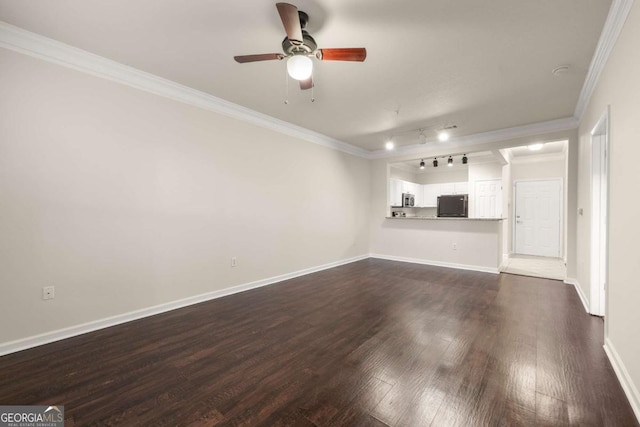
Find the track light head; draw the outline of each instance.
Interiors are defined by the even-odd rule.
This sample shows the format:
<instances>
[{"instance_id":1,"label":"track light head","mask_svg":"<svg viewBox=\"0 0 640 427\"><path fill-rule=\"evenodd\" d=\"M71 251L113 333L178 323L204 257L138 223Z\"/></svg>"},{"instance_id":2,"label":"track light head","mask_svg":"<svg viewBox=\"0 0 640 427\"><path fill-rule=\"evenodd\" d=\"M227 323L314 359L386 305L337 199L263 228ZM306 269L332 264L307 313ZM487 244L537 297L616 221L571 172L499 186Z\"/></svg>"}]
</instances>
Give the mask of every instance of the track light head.
<instances>
[{"instance_id":1,"label":"track light head","mask_svg":"<svg viewBox=\"0 0 640 427\"><path fill-rule=\"evenodd\" d=\"M468 159L465 153L462 158L462 164L466 164L468 163Z\"/></svg>"},{"instance_id":2,"label":"track light head","mask_svg":"<svg viewBox=\"0 0 640 427\"><path fill-rule=\"evenodd\" d=\"M453 166L453 160L451 156L449 156L447 163L449 164L446 166L451 167Z\"/></svg>"},{"instance_id":3,"label":"track light head","mask_svg":"<svg viewBox=\"0 0 640 427\"><path fill-rule=\"evenodd\" d=\"M420 164L419 165L420 169L423 170L425 169L425 164L424 160L421 160Z\"/></svg>"},{"instance_id":4,"label":"track light head","mask_svg":"<svg viewBox=\"0 0 640 427\"><path fill-rule=\"evenodd\" d=\"M438 167L438 162L437 158L434 158L433 162L433 166L435 167Z\"/></svg>"}]
</instances>

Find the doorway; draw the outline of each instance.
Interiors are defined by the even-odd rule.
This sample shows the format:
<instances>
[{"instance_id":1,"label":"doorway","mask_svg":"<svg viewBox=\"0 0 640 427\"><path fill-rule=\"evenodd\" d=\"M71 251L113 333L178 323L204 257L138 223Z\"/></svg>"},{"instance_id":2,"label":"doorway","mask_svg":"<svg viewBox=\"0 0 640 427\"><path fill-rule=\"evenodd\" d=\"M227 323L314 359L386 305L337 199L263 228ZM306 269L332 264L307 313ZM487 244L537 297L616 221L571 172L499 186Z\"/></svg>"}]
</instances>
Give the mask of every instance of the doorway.
<instances>
[{"instance_id":1,"label":"doorway","mask_svg":"<svg viewBox=\"0 0 640 427\"><path fill-rule=\"evenodd\" d=\"M607 110L591 132L591 252L590 261L591 269L590 278L591 282L590 291L590 314L604 316L605 310L608 254L607 236L608 228L608 184L609 174L608 165L609 119L609 111Z\"/></svg>"},{"instance_id":2,"label":"doorway","mask_svg":"<svg viewBox=\"0 0 640 427\"><path fill-rule=\"evenodd\" d=\"M514 253L522 255L529 255L560 258L561 254L562 214L562 179L542 179L535 180L516 181L514 187L515 196Z\"/></svg>"}]
</instances>

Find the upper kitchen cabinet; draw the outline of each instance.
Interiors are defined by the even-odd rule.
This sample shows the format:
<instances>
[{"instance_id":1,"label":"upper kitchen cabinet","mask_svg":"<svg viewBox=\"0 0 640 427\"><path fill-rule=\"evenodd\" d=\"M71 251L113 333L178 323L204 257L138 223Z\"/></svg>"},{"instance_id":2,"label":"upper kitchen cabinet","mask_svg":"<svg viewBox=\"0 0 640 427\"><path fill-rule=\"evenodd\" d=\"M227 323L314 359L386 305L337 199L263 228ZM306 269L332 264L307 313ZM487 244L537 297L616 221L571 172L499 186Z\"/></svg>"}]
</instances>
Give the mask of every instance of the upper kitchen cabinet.
<instances>
[{"instance_id":1,"label":"upper kitchen cabinet","mask_svg":"<svg viewBox=\"0 0 640 427\"><path fill-rule=\"evenodd\" d=\"M441 195L449 195L464 194L468 194L469 185L467 181L462 181L460 182L455 182L436 184L440 186L439 190Z\"/></svg>"},{"instance_id":2,"label":"upper kitchen cabinet","mask_svg":"<svg viewBox=\"0 0 640 427\"><path fill-rule=\"evenodd\" d=\"M389 202L390 206L402 206L402 199L403 187L404 181L397 179L390 179L389 192Z\"/></svg>"},{"instance_id":3,"label":"upper kitchen cabinet","mask_svg":"<svg viewBox=\"0 0 640 427\"><path fill-rule=\"evenodd\" d=\"M426 207L437 207L437 198L440 194L440 184L424 184L423 187L423 193L422 204L419 206Z\"/></svg>"}]
</instances>

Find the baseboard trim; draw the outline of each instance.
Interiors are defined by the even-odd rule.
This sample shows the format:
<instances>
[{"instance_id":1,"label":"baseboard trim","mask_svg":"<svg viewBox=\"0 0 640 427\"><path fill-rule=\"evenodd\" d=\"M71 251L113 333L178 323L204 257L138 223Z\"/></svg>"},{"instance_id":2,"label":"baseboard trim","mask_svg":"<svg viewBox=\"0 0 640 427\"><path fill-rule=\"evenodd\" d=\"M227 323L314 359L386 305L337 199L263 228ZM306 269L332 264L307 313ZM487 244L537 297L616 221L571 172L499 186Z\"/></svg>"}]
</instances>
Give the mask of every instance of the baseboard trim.
<instances>
[{"instance_id":1,"label":"baseboard trim","mask_svg":"<svg viewBox=\"0 0 640 427\"><path fill-rule=\"evenodd\" d=\"M564 281L565 284L573 285L582 303L586 313L590 314L589 309L589 305L588 300L582 290L577 279L573 278L569 278L567 277Z\"/></svg>"},{"instance_id":2,"label":"baseboard trim","mask_svg":"<svg viewBox=\"0 0 640 427\"><path fill-rule=\"evenodd\" d=\"M495 274L499 274L499 270L496 268L472 265L444 262L431 260L402 257L380 254L370 254L370 257L380 259L403 262L419 264L435 266L474 271L490 273Z\"/></svg>"},{"instance_id":3,"label":"baseboard trim","mask_svg":"<svg viewBox=\"0 0 640 427\"><path fill-rule=\"evenodd\" d=\"M0 344L0 356L40 346L46 344L121 324L174 310L207 301L265 286L328 269L369 258L369 254L358 256L268 278L231 287L161 304L154 306L69 327L29 337Z\"/></svg>"},{"instance_id":4,"label":"baseboard trim","mask_svg":"<svg viewBox=\"0 0 640 427\"><path fill-rule=\"evenodd\" d=\"M605 340L604 349L622 387L624 392L628 399L637 420L640 422L640 393L630 376L628 371L625 366L610 340L607 337Z\"/></svg>"}]
</instances>

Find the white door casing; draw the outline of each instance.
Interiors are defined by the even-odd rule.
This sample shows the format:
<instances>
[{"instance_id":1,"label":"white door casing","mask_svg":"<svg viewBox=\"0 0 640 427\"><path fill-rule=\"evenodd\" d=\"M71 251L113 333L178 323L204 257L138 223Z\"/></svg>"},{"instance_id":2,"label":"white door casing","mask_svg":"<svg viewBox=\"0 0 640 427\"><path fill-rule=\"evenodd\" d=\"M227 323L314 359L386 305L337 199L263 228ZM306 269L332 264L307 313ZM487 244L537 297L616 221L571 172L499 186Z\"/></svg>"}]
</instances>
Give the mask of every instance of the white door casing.
<instances>
[{"instance_id":1,"label":"white door casing","mask_svg":"<svg viewBox=\"0 0 640 427\"><path fill-rule=\"evenodd\" d=\"M502 182L501 178L496 180L479 180L475 182L474 205L474 217L479 218L498 218L502 216Z\"/></svg>"},{"instance_id":2,"label":"white door casing","mask_svg":"<svg viewBox=\"0 0 640 427\"><path fill-rule=\"evenodd\" d=\"M544 180L534 180L518 181L514 182L515 204L514 245L515 253L520 254L553 257L561 257L560 247L562 224L562 179L548 179Z\"/></svg>"},{"instance_id":3,"label":"white door casing","mask_svg":"<svg viewBox=\"0 0 640 427\"><path fill-rule=\"evenodd\" d=\"M608 131L609 113L608 108L591 132L591 220L590 281L589 312L594 315L605 316L606 308L606 286L608 274L608 246L607 242L608 220L608 148L609 138ZM608 326L605 321L605 330Z\"/></svg>"}]
</instances>

